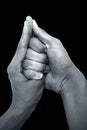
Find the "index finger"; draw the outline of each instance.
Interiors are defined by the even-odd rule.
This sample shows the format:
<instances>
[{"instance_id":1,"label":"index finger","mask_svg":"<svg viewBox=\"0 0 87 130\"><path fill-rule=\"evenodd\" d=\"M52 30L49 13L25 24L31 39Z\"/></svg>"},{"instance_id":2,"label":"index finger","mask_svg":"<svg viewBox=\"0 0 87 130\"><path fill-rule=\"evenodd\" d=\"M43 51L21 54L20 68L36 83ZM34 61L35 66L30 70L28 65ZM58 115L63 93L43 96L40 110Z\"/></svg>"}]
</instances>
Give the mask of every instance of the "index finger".
<instances>
[{"instance_id":1,"label":"index finger","mask_svg":"<svg viewBox=\"0 0 87 130\"><path fill-rule=\"evenodd\" d=\"M24 26L21 38L18 45L16 52L12 60L11 64L14 66L19 66L19 69L22 61L23 61L23 60L25 56L27 49L30 37L31 37L32 33L32 19L29 15L26 19L25 23L24 21Z\"/></svg>"},{"instance_id":2,"label":"index finger","mask_svg":"<svg viewBox=\"0 0 87 130\"><path fill-rule=\"evenodd\" d=\"M19 42L18 47L27 48L28 46L29 41L32 34L32 19L29 15L27 18L26 16L26 21L24 23L24 28L23 29L21 38Z\"/></svg>"}]
</instances>

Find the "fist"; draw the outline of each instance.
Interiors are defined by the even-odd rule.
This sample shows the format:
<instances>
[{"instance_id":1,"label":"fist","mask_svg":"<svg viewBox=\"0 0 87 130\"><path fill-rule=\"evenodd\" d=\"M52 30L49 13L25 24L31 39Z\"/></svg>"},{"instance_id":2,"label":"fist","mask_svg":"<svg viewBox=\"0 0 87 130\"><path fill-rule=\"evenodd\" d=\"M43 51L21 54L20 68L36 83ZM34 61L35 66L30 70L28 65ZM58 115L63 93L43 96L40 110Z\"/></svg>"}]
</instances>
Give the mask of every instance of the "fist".
<instances>
[{"instance_id":1,"label":"fist","mask_svg":"<svg viewBox=\"0 0 87 130\"><path fill-rule=\"evenodd\" d=\"M35 37L36 35L38 39L40 39L43 44L46 45L47 49L46 48L46 53L48 58L50 71L49 72L46 76L45 82L45 86L46 88L54 91L57 92L61 91L63 87L63 84L67 83L65 82L68 81L70 77L72 72L72 67L73 69L74 65L67 52L63 45L59 39L53 37L46 32L42 29L39 27L38 26L36 22L35 21L34 19L33 21L33 31L35 35Z\"/></svg>"},{"instance_id":2,"label":"fist","mask_svg":"<svg viewBox=\"0 0 87 130\"><path fill-rule=\"evenodd\" d=\"M46 46L42 43L41 42L40 40L34 37L30 39L29 48L27 50L25 58L23 62L23 72L25 76L29 79L41 79L43 77L43 73L44 73L46 69L47 59L47 55L45 53Z\"/></svg>"}]
</instances>

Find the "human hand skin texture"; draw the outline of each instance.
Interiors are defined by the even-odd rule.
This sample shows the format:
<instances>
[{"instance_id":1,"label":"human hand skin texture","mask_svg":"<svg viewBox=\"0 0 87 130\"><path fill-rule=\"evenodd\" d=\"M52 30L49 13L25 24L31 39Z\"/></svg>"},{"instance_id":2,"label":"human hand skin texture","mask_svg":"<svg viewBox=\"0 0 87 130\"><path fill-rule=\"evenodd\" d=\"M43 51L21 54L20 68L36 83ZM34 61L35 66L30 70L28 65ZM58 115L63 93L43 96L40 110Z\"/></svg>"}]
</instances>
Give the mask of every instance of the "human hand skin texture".
<instances>
[{"instance_id":1,"label":"human hand skin texture","mask_svg":"<svg viewBox=\"0 0 87 130\"><path fill-rule=\"evenodd\" d=\"M27 52L25 58L23 62L23 72L25 76L29 79L41 79L44 75L42 74L46 72L46 70L47 66L48 68L47 63L47 55L45 53L46 46L43 44L42 44L40 40L35 37L32 37L30 40L29 45L29 49L28 47Z\"/></svg>"},{"instance_id":2,"label":"human hand skin texture","mask_svg":"<svg viewBox=\"0 0 87 130\"><path fill-rule=\"evenodd\" d=\"M24 26L21 38L18 45L16 52L12 60L7 69L9 78L11 84L12 92L12 101L11 105L7 111L0 119L0 130L16 130L20 129L25 122L30 116L32 112L33 112L37 105L41 97L43 90L43 82L44 78L39 79L37 80L33 80L29 79L29 80L24 76L23 71L22 64L25 58L28 47L28 45L30 38L32 34L32 30L33 22L31 17L27 17L25 23L24 21ZM33 62L32 65L33 67ZM42 76L41 74L40 76Z\"/></svg>"},{"instance_id":3,"label":"human hand skin texture","mask_svg":"<svg viewBox=\"0 0 87 130\"><path fill-rule=\"evenodd\" d=\"M59 92L61 89L63 85L69 78L71 74L72 70L72 69L74 66L74 65L67 52L63 46L60 40L51 36L52 35L47 34L44 30L39 27L38 26L34 19L33 22L33 31L34 35L38 38L32 38L30 42L30 47L34 50L32 51L38 52L38 56L37 54L36 59L39 59L39 60L36 61L39 62L46 64L47 59L48 59L49 64L47 65L46 65L48 69L49 68L50 68L49 71L46 76L45 81L45 87L48 89L52 90L56 92ZM28 73L29 69L30 63L29 64L28 62L23 64L25 70L24 71L25 76L28 78L30 78ZM45 67L45 66L43 67L39 66L39 69L35 71L38 71L43 73L43 71ZM40 57L44 57L43 54L44 51L45 53L45 58L42 58L40 62L40 58ZM31 54L28 54L28 51L27 53L27 58L29 58ZM38 47L40 46L44 46L43 49ZM37 43L38 41L38 45ZM36 47L36 51L35 49ZM27 63L27 67L26 65ZM47 66L49 65L49 67ZM35 70L35 68L33 69ZM47 57L46 56L47 54ZM33 80L33 77L32 78Z\"/></svg>"},{"instance_id":4,"label":"human hand skin texture","mask_svg":"<svg viewBox=\"0 0 87 130\"><path fill-rule=\"evenodd\" d=\"M41 97L44 88L43 84L48 89L60 94L62 98L65 110L66 116L70 130L86 130L87 128L87 115L86 117L87 109L87 82L83 74L79 71L70 58L67 52L63 46L60 40L51 36L42 29L38 27L37 23L30 17L27 17L26 22L25 20L22 36L20 40L18 45L17 50L9 66L8 67L8 73L11 84L12 92L13 94L11 106L9 108L0 118L0 130L19 130L30 116L36 107ZM36 37L32 37L32 31L35 36ZM48 73L44 75L44 72ZM50 69L45 69L48 68Z\"/></svg>"},{"instance_id":5,"label":"human hand skin texture","mask_svg":"<svg viewBox=\"0 0 87 130\"><path fill-rule=\"evenodd\" d=\"M64 106L67 120L68 124L70 130L86 130L87 128L87 115L86 117L87 109L87 81L85 77L84 76L74 64L70 58L67 52L63 46L63 45L59 39L53 37L47 33L37 25L37 24L34 19L33 22L33 32L37 38L42 42L39 42L43 44L46 46L45 53L47 56L48 60L49 70L45 78L45 88L46 88L60 94L63 101ZM33 51L35 47L33 45L32 47ZM26 72L25 70L25 74L26 76ZM34 42L35 44L35 41Z\"/></svg>"}]
</instances>

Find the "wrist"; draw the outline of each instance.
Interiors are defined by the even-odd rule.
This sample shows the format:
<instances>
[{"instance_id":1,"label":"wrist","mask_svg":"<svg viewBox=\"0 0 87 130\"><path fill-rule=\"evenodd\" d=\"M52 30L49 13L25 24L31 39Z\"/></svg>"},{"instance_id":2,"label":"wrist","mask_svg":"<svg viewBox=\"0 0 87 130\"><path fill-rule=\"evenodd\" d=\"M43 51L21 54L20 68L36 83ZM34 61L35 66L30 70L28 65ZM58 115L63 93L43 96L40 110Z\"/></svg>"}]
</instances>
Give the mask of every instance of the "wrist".
<instances>
[{"instance_id":1,"label":"wrist","mask_svg":"<svg viewBox=\"0 0 87 130\"><path fill-rule=\"evenodd\" d=\"M16 104L12 102L8 110L8 112L9 112L15 117L19 117L27 113L26 112L27 107L23 107L19 102L19 106Z\"/></svg>"},{"instance_id":2,"label":"wrist","mask_svg":"<svg viewBox=\"0 0 87 130\"><path fill-rule=\"evenodd\" d=\"M14 130L18 130L22 127L25 122L29 117L31 113L27 111L29 110L27 108L26 110L21 108L20 110L16 105L15 105L12 103L7 111L1 116L0 121L0 130L11 130L9 129Z\"/></svg>"},{"instance_id":3,"label":"wrist","mask_svg":"<svg viewBox=\"0 0 87 130\"><path fill-rule=\"evenodd\" d=\"M28 114L26 115L30 115L35 109L40 99L41 95L39 92L40 95L36 95L38 94L37 92L35 96L34 94L31 99L30 97L29 99L22 97L24 98L18 98L18 97L13 95L12 102L11 107L12 105L12 108L16 110L18 113L20 110L20 114L23 113Z\"/></svg>"},{"instance_id":4,"label":"wrist","mask_svg":"<svg viewBox=\"0 0 87 130\"><path fill-rule=\"evenodd\" d=\"M8 108L8 113L11 113L11 117L12 116L17 119L18 118L21 120L19 121L24 120L24 122L29 118L33 111L34 111L35 107L31 106L25 106L19 103L19 105L12 103L9 109Z\"/></svg>"},{"instance_id":5,"label":"wrist","mask_svg":"<svg viewBox=\"0 0 87 130\"><path fill-rule=\"evenodd\" d=\"M83 90L84 85L85 87L86 80L84 76L78 69L74 64L70 71L69 75L66 76L61 85L61 89L60 93L61 95L65 94L74 93L79 93L79 92L84 90L85 88Z\"/></svg>"},{"instance_id":6,"label":"wrist","mask_svg":"<svg viewBox=\"0 0 87 130\"><path fill-rule=\"evenodd\" d=\"M23 110L24 112L26 108L27 110L28 105L27 107L27 103L26 103L22 100L18 99L20 100L17 100L13 98L12 100L11 107L18 111L19 111L19 110L23 112Z\"/></svg>"},{"instance_id":7,"label":"wrist","mask_svg":"<svg viewBox=\"0 0 87 130\"><path fill-rule=\"evenodd\" d=\"M18 101L15 102L13 101L10 107L11 109L12 110L18 114L19 115L23 114L27 115L25 114L30 115L31 115L31 114L34 110L36 108L36 104L35 104L32 102L29 103L29 102L26 103L22 101L16 102Z\"/></svg>"}]
</instances>

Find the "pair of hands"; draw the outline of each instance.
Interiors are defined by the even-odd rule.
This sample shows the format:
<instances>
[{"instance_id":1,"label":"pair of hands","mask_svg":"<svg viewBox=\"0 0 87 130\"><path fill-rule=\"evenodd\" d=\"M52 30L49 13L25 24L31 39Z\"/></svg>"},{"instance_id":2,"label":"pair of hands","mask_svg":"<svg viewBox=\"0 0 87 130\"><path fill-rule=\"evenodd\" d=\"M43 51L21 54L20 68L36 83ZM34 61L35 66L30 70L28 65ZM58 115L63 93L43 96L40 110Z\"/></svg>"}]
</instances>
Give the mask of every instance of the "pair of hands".
<instances>
[{"instance_id":1,"label":"pair of hands","mask_svg":"<svg viewBox=\"0 0 87 130\"><path fill-rule=\"evenodd\" d=\"M64 85L68 81L72 74L73 63L69 57L67 52L63 46L60 40L57 39L51 36L42 29L38 27L37 23L30 17L27 17L25 23L24 21L24 26L22 35L20 40L15 54L9 66L8 67L8 73L11 84L13 94L12 101L13 106L17 107L18 108L32 108L31 110L32 112L35 108L41 97L44 87L50 90L54 91L58 93L61 92ZM33 33L35 37L32 36ZM46 73L45 75L43 74Z\"/></svg>"}]
</instances>

